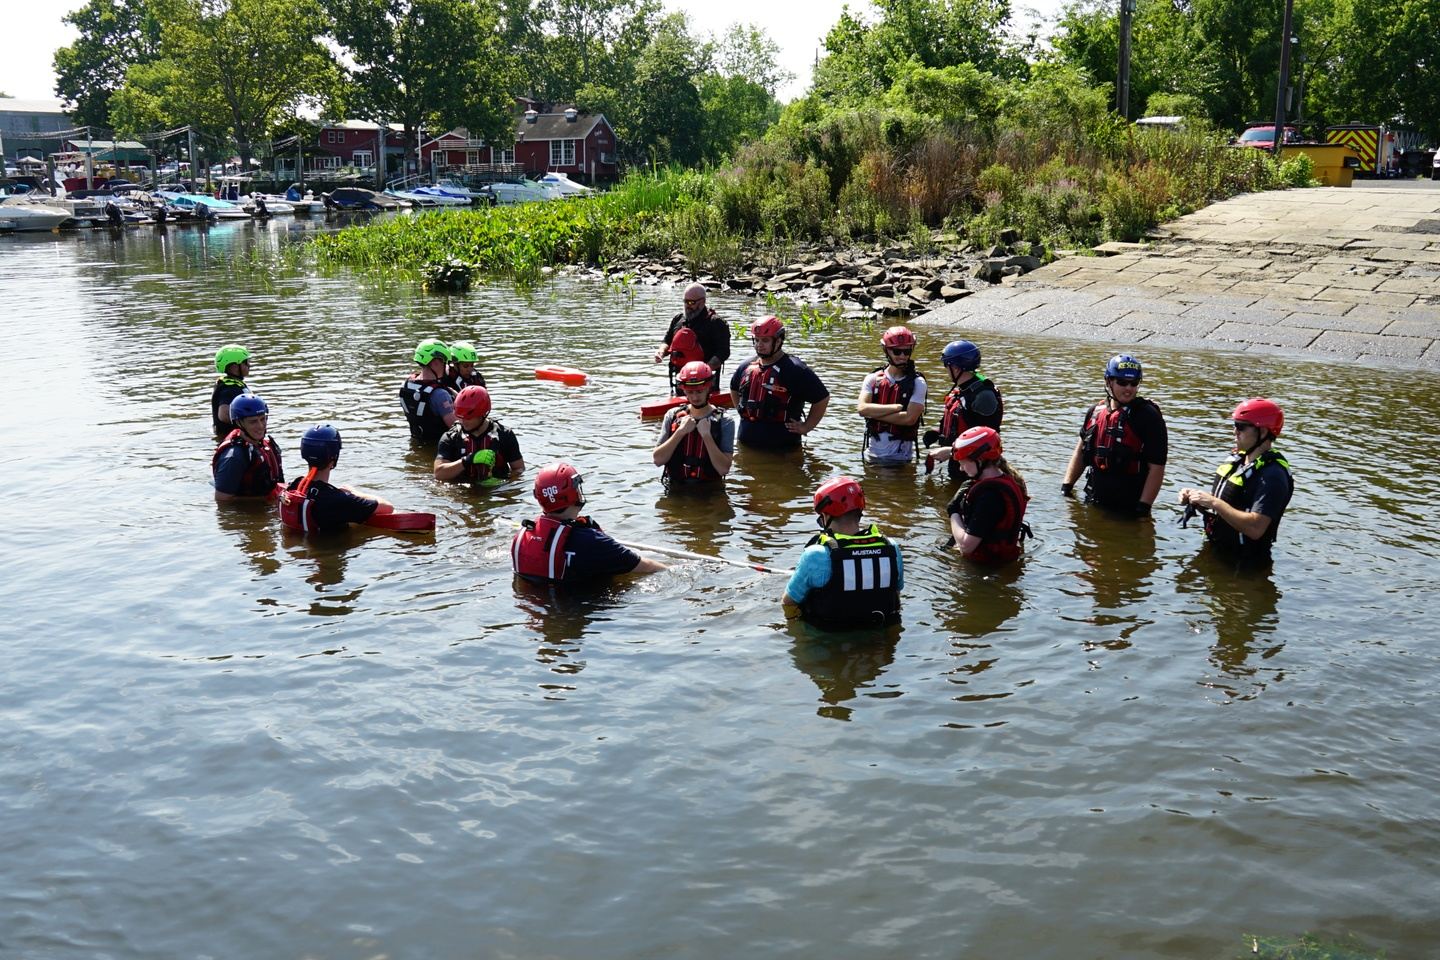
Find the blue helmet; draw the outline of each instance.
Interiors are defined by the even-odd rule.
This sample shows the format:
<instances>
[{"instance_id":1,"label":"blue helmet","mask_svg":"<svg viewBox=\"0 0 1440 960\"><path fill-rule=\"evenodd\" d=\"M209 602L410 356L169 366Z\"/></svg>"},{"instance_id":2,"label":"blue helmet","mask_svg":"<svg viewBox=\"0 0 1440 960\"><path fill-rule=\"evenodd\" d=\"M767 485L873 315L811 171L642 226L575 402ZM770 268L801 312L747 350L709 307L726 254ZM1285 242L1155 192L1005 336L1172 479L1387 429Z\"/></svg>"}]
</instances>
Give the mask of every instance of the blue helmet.
<instances>
[{"instance_id":1,"label":"blue helmet","mask_svg":"<svg viewBox=\"0 0 1440 960\"><path fill-rule=\"evenodd\" d=\"M1126 354L1121 354L1113 357L1108 361L1105 370L1106 379L1132 379L1138 382L1143 378L1143 368L1139 360L1132 355Z\"/></svg>"},{"instance_id":2,"label":"blue helmet","mask_svg":"<svg viewBox=\"0 0 1440 960\"><path fill-rule=\"evenodd\" d=\"M313 426L306 430L300 442L300 453L306 463L318 467L326 467L338 460L342 445L341 436L338 430L329 424Z\"/></svg>"},{"instance_id":3,"label":"blue helmet","mask_svg":"<svg viewBox=\"0 0 1440 960\"><path fill-rule=\"evenodd\" d=\"M942 362L945 367L956 367L964 371L972 371L978 369L981 361L981 354L977 345L967 340L958 340L947 344L942 353Z\"/></svg>"},{"instance_id":4,"label":"blue helmet","mask_svg":"<svg viewBox=\"0 0 1440 960\"><path fill-rule=\"evenodd\" d=\"M268 405L257 395L242 395L233 399L230 404L230 414L231 422L237 422L242 419L253 416L268 414Z\"/></svg>"}]
</instances>

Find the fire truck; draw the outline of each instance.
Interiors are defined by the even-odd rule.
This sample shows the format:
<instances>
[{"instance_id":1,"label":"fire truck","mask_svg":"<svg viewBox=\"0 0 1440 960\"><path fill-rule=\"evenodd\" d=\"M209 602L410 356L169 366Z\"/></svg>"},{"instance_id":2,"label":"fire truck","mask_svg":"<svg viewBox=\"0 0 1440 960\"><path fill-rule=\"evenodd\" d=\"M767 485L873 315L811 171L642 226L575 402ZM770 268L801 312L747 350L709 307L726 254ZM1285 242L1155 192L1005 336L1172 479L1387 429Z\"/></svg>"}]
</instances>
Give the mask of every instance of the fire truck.
<instances>
[{"instance_id":1,"label":"fire truck","mask_svg":"<svg viewBox=\"0 0 1440 960\"><path fill-rule=\"evenodd\" d=\"M1326 142L1347 144L1359 155L1359 163L1355 176L1384 177L1396 176L1399 171L1399 153L1404 144L1399 141L1407 132L1397 131L1380 124L1349 123L1327 127L1325 131Z\"/></svg>"}]
</instances>

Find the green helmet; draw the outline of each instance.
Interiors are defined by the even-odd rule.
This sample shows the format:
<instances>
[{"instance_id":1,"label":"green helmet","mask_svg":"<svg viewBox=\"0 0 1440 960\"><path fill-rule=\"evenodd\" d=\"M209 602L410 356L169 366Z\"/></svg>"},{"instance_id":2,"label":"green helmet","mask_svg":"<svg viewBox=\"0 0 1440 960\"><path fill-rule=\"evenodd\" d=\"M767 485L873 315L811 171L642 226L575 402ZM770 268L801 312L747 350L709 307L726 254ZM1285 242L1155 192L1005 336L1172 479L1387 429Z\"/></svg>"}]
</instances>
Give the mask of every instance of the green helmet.
<instances>
[{"instance_id":1,"label":"green helmet","mask_svg":"<svg viewBox=\"0 0 1440 960\"><path fill-rule=\"evenodd\" d=\"M415 351L413 357L414 362L423 366L428 365L437 357L447 361L451 358L449 349L443 341L436 339L428 339L420 342Z\"/></svg>"},{"instance_id":2,"label":"green helmet","mask_svg":"<svg viewBox=\"0 0 1440 960\"><path fill-rule=\"evenodd\" d=\"M450 358L453 363L478 363L478 355L473 344L463 341L458 341L450 344Z\"/></svg>"},{"instance_id":3,"label":"green helmet","mask_svg":"<svg viewBox=\"0 0 1440 960\"><path fill-rule=\"evenodd\" d=\"M218 350L215 357L215 365L218 373L223 376L227 374L227 367L231 364L240 364L249 360L250 356L248 350L241 346L234 344L228 344Z\"/></svg>"}]
</instances>

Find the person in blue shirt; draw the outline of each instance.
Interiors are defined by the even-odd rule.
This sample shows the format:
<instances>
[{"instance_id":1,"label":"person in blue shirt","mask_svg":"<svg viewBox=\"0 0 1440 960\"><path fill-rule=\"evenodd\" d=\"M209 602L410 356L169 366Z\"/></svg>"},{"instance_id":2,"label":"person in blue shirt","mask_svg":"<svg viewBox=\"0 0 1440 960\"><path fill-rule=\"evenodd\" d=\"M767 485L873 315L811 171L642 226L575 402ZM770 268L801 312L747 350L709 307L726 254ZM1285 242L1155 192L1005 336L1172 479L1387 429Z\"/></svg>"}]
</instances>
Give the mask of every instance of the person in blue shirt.
<instances>
[{"instance_id":1,"label":"person in blue shirt","mask_svg":"<svg viewBox=\"0 0 1440 960\"><path fill-rule=\"evenodd\" d=\"M627 574L648 574L665 570L667 566L639 554L605 534L597 523L580 512L586 506L582 476L572 464L558 460L542 468L536 474L533 493L543 512L537 519L524 521L521 529L512 540L512 563L516 574L528 581L542 583L574 582Z\"/></svg>"},{"instance_id":2,"label":"person in blue shirt","mask_svg":"<svg viewBox=\"0 0 1440 960\"><path fill-rule=\"evenodd\" d=\"M823 483L813 496L814 506L822 532L808 542L781 600L787 618L803 617L807 622L826 629L849 629L889 625L898 622L900 614L899 593L903 586L903 568L899 547L881 534L875 524L861 525L866 500L860 483L849 477L842 476Z\"/></svg>"}]
</instances>

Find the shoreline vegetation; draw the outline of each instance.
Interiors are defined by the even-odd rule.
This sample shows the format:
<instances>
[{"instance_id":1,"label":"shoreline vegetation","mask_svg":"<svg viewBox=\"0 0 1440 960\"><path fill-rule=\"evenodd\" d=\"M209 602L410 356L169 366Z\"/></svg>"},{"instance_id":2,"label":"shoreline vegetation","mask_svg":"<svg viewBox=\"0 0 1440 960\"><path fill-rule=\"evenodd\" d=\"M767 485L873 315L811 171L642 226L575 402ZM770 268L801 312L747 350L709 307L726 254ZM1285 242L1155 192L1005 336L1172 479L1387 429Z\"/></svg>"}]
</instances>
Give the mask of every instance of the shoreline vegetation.
<instances>
[{"instance_id":1,"label":"shoreline vegetation","mask_svg":"<svg viewBox=\"0 0 1440 960\"><path fill-rule=\"evenodd\" d=\"M599 196L476 210L439 212L354 226L312 241L319 263L373 271L414 270L433 289L463 290L477 275L511 279L523 288L558 266L590 267L620 279L659 275L708 279L715 286L763 295L830 294L850 308L895 314L922 312L929 302L963 288L966 274L993 283L1053 259L1058 251L1087 250L1106 241L1136 241L1162 223L1240 193L1312 185L1313 167L1304 155L1282 163L1263 150L1231 147L1216 130L1162 131L1136 129L1108 110L1103 91L1058 81L1021 87L1017 101L983 121L894 109L850 109L808 118L789 112L765 139L748 144L726 168L633 173ZM872 289L876 268L885 268L890 289ZM836 286L838 273L861 283ZM836 265L821 272L804 268L829 262ZM909 265L913 276L902 276L893 268Z\"/></svg>"}]
</instances>

